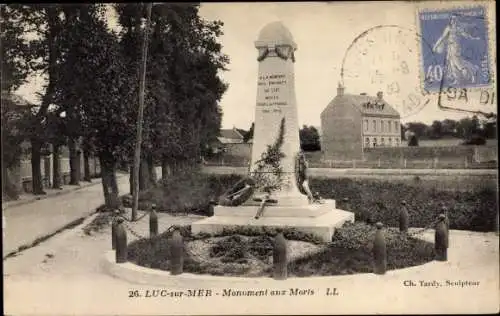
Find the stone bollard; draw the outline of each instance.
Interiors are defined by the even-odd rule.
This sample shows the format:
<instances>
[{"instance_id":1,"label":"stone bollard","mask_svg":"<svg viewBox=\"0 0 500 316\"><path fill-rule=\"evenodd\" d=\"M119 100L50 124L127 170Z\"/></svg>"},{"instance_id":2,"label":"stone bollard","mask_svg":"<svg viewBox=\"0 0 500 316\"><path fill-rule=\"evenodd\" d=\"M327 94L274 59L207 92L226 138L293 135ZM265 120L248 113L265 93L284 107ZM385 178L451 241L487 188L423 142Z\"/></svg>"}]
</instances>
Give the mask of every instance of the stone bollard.
<instances>
[{"instance_id":1,"label":"stone bollard","mask_svg":"<svg viewBox=\"0 0 500 316\"><path fill-rule=\"evenodd\" d=\"M409 216L406 201L402 200L401 205L402 203L399 215L399 228L400 232L405 233L409 232L408 231L409 221Z\"/></svg>"},{"instance_id":2,"label":"stone bollard","mask_svg":"<svg viewBox=\"0 0 500 316\"><path fill-rule=\"evenodd\" d=\"M208 214L206 215L210 216L214 216L214 208L217 204L217 201L213 199L212 198L209 202L209 207Z\"/></svg>"},{"instance_id":3,"label":"stone bollard","mask_svg":"<svg viewBox=\"0 0 500 316\"><path fill-rule=\"evenodd\" d=\"M171 237L169 241L170 255L170 271L171 275L178 275L183 273L184 253L184 248L183 239L178 229L176 229Z\"/></svg>"},{"instance_id":4,"label":"stone bollard","mask_svg":"<svg viewBox=\"0 0 500 316\"><path fill-rule=\"evenodd\" d=\"M439 214L443 214L445 217L444 221L446 225L448 231L449 229L449 222L448 211L447 207L443 205L441 208L441 213Z\"/></svg>"},{"instance_id":5,"label":"stone bollard","mask_svg":"<svg viewBox=\"0 0 500 316\"><path fill-rule=\"evenodd\" d=\"M382 230L383 224L380 222L376 222L376 231L375 235L373 248L374 264L374 274L385 274L387 267L387 252L385 238Z\"/></svg>"},{"instance_id":6,"label":"stone bollard","mask_svg":"<svg viewBox=\"0 0 500 316\"><path fill-rule=\"evenodd\" d=\"M123 218L118 218L116 227L115 232L115 238L116 252L115 250L116 263L123 263L127 262L127 236L124 225L123 220L124 222Z\"/></svg>"},{"instance_id":7,"label":"stone bollard","mask_svg":"<svg viewBox=\"0 0 500 316\"><path fill-rule=\"evenodd\" d=\"M277 280L283 280L287 279L287 245L286 240L282 232L279 232L276 236L274 240L273 251L273 278Z\"/></svg>"},{"instance_id":8,"label":"stone bollard","mask_svg":"<svg viewBox=\"0 0 500 316\"><path fill-rule=\"evenodd\" d=\"M156 205L152 203L151 207L149 219L149 224L150 238L152 238L158 235L158 218L155 208L156 210Z\"/></svg>"},{"instance_id":9,"label":"stone bollard","mask_svg":"<svg viewBox=\"0 0 500 316\"><path fill-rule=\"evenodd\" d=\"M440 261L447 261L448 236L448 230L446 226L445 219L446 218L444 214L440 214L439 217L439 221L436 227L435 232L435 260Z\"/></svg>"}]
</instances>

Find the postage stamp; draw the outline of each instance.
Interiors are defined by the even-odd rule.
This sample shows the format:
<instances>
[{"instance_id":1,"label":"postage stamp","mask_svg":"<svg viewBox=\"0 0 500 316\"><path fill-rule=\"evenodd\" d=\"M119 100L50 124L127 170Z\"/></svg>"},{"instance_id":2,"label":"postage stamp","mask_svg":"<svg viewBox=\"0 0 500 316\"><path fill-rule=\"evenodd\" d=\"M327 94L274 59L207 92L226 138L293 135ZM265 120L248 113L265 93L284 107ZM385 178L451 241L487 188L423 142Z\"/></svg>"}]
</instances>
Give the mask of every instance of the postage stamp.
<instances>
[{"instance_id":1,"label":"postage stamp","mask_svg":"<svg viewBox=\"0 0 500 316\"><path fill-rule=\"evenodd\" d=\"M488 31L485 8L481 6L466 8L455 8L442 10L423 10L418 13L419 32L426 41L421 44L421 59L423 75L423 87L426 91L435 92L450 88L477 88L489 85L492 79L489 58Z\"/></svg>"}]
</instances>

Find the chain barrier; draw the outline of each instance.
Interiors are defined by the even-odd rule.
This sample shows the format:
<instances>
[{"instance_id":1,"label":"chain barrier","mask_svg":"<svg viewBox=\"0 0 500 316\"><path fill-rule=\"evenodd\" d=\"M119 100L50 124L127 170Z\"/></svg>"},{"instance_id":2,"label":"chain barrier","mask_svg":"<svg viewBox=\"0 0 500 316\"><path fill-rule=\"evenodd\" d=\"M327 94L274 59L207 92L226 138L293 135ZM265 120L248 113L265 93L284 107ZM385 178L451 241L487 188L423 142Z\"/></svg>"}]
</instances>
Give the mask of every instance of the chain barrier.
<instances>
[{"instance_id":1,"label":"chain barrier","mask_svg":"<svg viewBox=\"0 0 500 316\"><path fill-rule=\"evenodd\" d=\"M117 213L113 214L117 217L120 217L124 219L125 221L130 222L137 222L141 220L143 218L149 214L149 212L145 212L143 215L135 220L131 220L130 218L130 220L123 215L119 213Z\"/></svg>"},{"instance_id":2,"label":"chain barrier","mask_svg":"<svg viewBox=\"0 0 500 316\"><path fill-rule=\"evenodd\" d=\"M141 235L137 232L132 229L129 225L124 222L123 223L125 228L134 236L139 239L144 239L149 238Z\"/></svg>"},{"instance_id":3,"label":"chain barrier","mask_svg":"<svg viewBox=\"0 0 500 316\"><path fill-rule=\"evenodd\" d=\"M439 218L435 220L428 225L421 229L415 232L407 234L411 237L415 237L415 236L423 234L423 233L432 228L441 220Z\"/></svg>"}]
</instances>

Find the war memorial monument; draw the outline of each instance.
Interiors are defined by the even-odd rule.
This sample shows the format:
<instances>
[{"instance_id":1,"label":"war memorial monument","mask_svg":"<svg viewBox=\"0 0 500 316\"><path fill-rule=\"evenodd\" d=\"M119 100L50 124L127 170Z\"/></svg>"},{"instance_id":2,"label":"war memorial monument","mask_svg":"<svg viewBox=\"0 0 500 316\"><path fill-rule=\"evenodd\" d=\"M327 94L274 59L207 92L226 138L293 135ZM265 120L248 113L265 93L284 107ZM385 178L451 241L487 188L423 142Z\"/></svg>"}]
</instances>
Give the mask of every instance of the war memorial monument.
<instances>
[{"instance_id":1,"label":"war memorial monument","mask_svg":"<svg viewBox=\"0 0 500 316\"><path fill-rule=\"evenodd\" d=\"M192 233L219 233L225 228L243 226L295 228L299 231L312 234L327 242L331 240L335 227L341 227L346 221L354 222L354 214L336 208L335 200L315 201L308 197L302 185L304 179L299 175L301 154L300 149L298 115L295 91L294 65L297 46L290 31L280 22L274 22L265 26L261 31L255 45L258 51L258 70L256 107L255 112L255 130L251 162L248 181L239 190L231 192L230 200L234 201L237 194L240 201L233 203L219 203L214 209L214 216L192 223Z\"/></svg>"}]
</instances>

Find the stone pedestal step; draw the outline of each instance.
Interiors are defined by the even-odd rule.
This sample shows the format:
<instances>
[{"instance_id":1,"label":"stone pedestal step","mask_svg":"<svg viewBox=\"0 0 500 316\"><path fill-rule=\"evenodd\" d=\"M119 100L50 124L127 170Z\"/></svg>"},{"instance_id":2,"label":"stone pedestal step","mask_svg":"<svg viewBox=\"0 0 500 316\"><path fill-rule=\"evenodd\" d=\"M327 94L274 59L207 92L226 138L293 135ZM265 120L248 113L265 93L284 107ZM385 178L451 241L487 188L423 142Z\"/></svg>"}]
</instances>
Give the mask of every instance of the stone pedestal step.
<instances>
[{"instance_id":1,"label":"stone pedestal step","mask_svg":"<svg viewBox=\"0 0 500 316\"><path fill-rule=\"evenodd\" d=\"M301 232L312 234L320 238L325 242L330 242L336 228L341 226L346 222L354 222L354 213L348 212L343 210L335 209L315 217L302 217L264 216L258 219L254 218L255 213L250 216L215 216L193 223L191 227L193 234L202 233L216 234L220 233L225 229L233 229L239 227L257 227L280 228L294 228Z\"/></svg>"}]
</instances>

